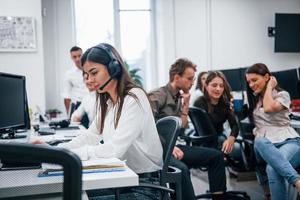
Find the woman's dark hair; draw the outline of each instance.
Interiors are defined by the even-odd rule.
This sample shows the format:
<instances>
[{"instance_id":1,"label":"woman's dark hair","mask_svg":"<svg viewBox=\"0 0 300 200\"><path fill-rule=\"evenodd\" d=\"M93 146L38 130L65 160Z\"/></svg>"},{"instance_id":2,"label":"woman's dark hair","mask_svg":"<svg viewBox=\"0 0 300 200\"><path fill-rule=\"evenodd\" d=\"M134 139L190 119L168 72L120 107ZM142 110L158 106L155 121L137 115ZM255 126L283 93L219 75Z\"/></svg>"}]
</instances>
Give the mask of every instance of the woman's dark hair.
<instances>
[{"instance_id":1,"label":"woman's dark hair","mask_svg":"<svg viewBox=\"0 0 300 200\"><path fill-rule=\"evenodd\" d=\"M253 121L253 111L255 108L259 100L259 95L255 95L249 85L250 84L246 84L247 92L247 96L249 107L249 113L250 121L254 122ZM247 69L245 73L245 81L246 79L246 74L257 74L263 76L267 75L268 73L271 77L271 73L265 64L261 63L257 63L255 64L254 64ZM274 88L278 91L282 91L282 90L278 85Z\"/></svg>"},{"instance_id":2,"label":"woman's dark hair","mask_svg":"<svg viewBox=\"0 0 300 200\"><path fill-rule=\"evenodd\" d=\"M232 97L231 93L231 88L226 78L222 72L218 71L209 71L205 82L206 86L215 78L218 77L222 79L224 84L224 91L218 103L225 106L224 107L225 109L229 109L230 111L230 101ZM208 113L211 113L212 111L212 106L208 92L204 86L204 96L206 99L208 103Z\"/></svg>"},{"instance_id":3,"label":"woman's dark hair","mask_svg":"<svg viewBox=\"0 0 300 200\"><path fill-rule=\"evenodd\" d=\"M209 72L204 71L202 73L201 71L198 75L197 79L197 83L195 89L198 89L202 91L203 93L202 89L204 89L201 79L203 75L207 74Z\"/></svg>"},{"instance_id":4,"label":"woman's dark hair","mask_svg":"<svg viewBox=\"0 0 300 200\"><path fill-rule=\"evenodd\" d=\"M81 58L81 62L82 66L88 61L95 62L93 63L103 64L107 68L109 63L112 59L116 59L119 64L116 66L121 68L121 74L113 79L117 79L116 93L117 91L117 103L118 107L116 111L116 115L114 124L116 129L118 125L119 119L120 118L125 97L128 95L132 96L138 102L138 97L129 91L133 88L142 88L134 83L134 82L129 75L125 68L125 64L123 60L117 51L114 47L110 45L105 43L100 43L102 44L90 48L83 54ZM97 121L100 122L100 127L98 126L100 130L100 134L102 134L104 126L105 119L107 112L108 107L107 102L112 97L107 93L97 93L97 104L96 102L97 107L96 112L100 111L100 119ZM106 51L111 50L112 55ZM102 45L108 49L101 48ZM114 58L110 57L114 56Z\"/></svg>"}]
</instances>

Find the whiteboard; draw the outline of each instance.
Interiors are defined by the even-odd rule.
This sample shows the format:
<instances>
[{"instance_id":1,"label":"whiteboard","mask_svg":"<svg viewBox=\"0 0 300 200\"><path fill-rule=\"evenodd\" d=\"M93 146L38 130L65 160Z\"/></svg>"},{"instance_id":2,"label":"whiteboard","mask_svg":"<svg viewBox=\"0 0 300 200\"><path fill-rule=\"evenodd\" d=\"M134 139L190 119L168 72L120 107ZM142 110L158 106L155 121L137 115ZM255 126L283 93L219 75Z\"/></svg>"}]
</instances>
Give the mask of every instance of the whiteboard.
<instances>
[{"instance_id":1,"label":"whiteboard","mask_svg":"<svg viewBox=\"0 0 300 200\"><path fill-rule=\"evenodd\" d=\"M0 16L0 51L5 52L10 52L21 51L19 52L28 51L35 51L37 50L36 45L36 37L35 22L34 18L30 17L22 17L4 16Z\"/></svg>"}]
</instances>

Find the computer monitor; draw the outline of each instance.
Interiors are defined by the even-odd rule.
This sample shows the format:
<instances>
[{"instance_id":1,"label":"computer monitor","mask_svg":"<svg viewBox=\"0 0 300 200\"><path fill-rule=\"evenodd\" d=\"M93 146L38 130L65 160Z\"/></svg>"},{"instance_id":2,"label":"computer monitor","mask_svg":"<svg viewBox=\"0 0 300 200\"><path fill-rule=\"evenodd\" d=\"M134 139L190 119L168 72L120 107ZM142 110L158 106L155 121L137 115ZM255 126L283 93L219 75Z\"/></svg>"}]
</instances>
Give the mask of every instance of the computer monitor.
<instances>
[{"instance_id":1,"label":"computer monitor","mask_svg":"<svg viewBox=\"0 0 300 200\"><path fill-rule=\"evenodd\" d=\"M228 82L231 87L232 91L242 91L244 83L243 84L244 79L242 77L241 73L240 68L235 69L221 70L221 71L225 76Z\"/></svg>"},{"instance_id":2,"label":"computer monitor","mask_svg":"<svg viewBox=\"0 0 300 200\"><path fill-rule=\"evenodd\" d=\"M299 24L300 18L300 14L286 13L276 13L275 16L275 52L300 52L300 22Z\"/></svg>"},{"instance_id":3,"label":"computer monitor","mask_svg":"<svg viewBox=\"0 0 300 200\"><path fill-rule=\"evenodd\" d=\"M291 99L300 99L299 83L298 70L296 67L295 69L283 70L285 71L272 72L272 73L276 78L280 87L285 90L289 92Z\"/></svg>"},{"instance_id":4,"label":"computer monitor","mask_svg":"<svg viewBox=\"0 0 300 200\"><path fill-rule=\"evenodd\" d=\"M26 91L26 82L24 76L9 74L0 72L0 91L1 95L0 102L0 132L1 136L8 134L8 138L17 138L26 137L26 135L16 135L17 129L26 129L30 128L30 127L27 98Z\"/></svg>"}]
</instances>

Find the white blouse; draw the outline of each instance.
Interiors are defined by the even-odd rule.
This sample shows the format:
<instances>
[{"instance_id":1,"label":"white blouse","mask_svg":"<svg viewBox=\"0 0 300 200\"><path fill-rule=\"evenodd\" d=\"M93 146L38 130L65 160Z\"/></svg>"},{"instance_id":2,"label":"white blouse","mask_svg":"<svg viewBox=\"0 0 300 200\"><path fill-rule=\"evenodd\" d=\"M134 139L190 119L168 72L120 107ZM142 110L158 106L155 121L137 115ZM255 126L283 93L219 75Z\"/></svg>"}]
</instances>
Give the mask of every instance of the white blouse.
<instances>
[{"instance_id":1,"label":"white blouse","mask_svg":"<svg viewBox=\"0 0 300 200\"><path fill-rule=\"evenodd\" d=\"M94 121L96 113L96 92L94 91L91 92L89 92L89 94L85 96L84 97L79 107L73 112L71 117L71 121L74 121L74 118L77 117L82 118L86 112L89 120L89 125Z\"/></svg>"},{"instance_id":2,"label":"white blouse","mask_svg":"<svg viewBox=\"0 0 300 200\"><path fill-rule=\"evenodd\" d=\"M146 95L141 89L135 88L129 91L137 96L138 100L128 95L125 97L121 115L116 129L114 126L114 122L118 105L113 106L112 102L108 100L108 109L104 124L103 133L99 135L98 117L95 119L89 128L85 133L81 134L68 143L63 143L58 146L67 148L79 155L82 160L86 160L92 158L108 158L115 157L126 161L128 166L137 173L153 172L162 168L163 160L162 161L163 151L156 127L150 104ZM99 143L103 140L103 144Z\"/></svg>"},{"instance_id":3,"label":"white blouse","mask_svg":"<svg viewBox=\"0 0 300 200\"><path fill-rule=\"evenodd\" d=\"M278 112L272 113L268 113L264 112L261 99L257 104L256 108L254 109L253 116L256 128L254 128L253 132L256 137L265 137L273 143L279 143L284 141L289 138L294 138L299 137L298 133L290 126L289 112L290 98L289 93L285 91L278 92L275 90L273 90L272 93L274 100L279 102L285 109Z\"/></svg>"},{"instance_id":4,"label":"white blouse","mask_svg":"<svg viewBox=\"0 0 300 200\"><path fill-rule=\"evenodd\" d=\"M75 65L74 67L66 71L65 76L64 74L63 89L62 97L65 99L71 99L73 103L80 102L81 102L83 97L88 94L88 90L84 84L82 70L78 69Z\"/></svg>"}]
</instances>

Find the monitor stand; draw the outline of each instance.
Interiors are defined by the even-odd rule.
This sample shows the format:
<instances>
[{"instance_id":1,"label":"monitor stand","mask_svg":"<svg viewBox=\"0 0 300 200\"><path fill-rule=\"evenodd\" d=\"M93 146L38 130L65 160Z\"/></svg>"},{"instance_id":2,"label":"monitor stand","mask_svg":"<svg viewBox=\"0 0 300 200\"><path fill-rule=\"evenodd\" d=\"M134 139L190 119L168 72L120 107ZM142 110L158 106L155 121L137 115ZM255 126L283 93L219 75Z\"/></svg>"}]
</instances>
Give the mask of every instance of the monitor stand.
<instances>
[{"instance_id":1,"label":"monitor stand","mask_svg":"<svg viewBox=\"0 0 300 200\"><path fill-rule=\"evenodd\" d=\"M15 133L18 133L16 129L7 129L9 130L5 130L5 131L0 133L0 139L16 139L25 138L28 136L26 135L20 135Z\"/></svg>"}]
</instances>

